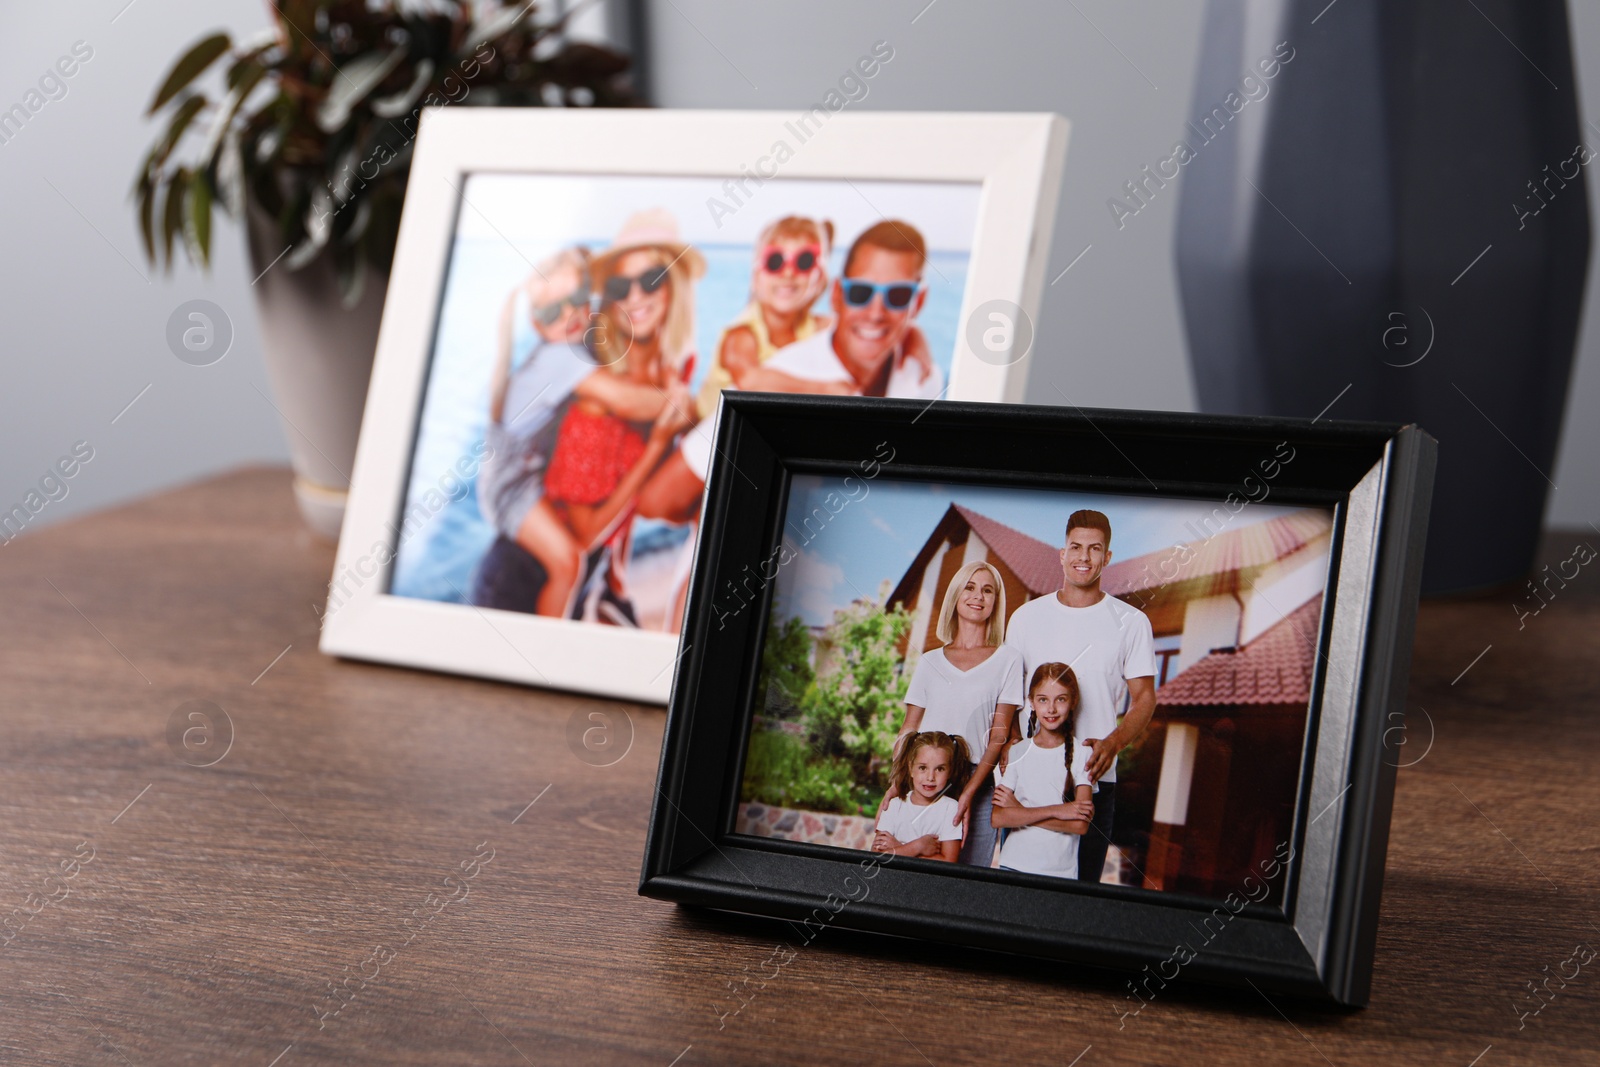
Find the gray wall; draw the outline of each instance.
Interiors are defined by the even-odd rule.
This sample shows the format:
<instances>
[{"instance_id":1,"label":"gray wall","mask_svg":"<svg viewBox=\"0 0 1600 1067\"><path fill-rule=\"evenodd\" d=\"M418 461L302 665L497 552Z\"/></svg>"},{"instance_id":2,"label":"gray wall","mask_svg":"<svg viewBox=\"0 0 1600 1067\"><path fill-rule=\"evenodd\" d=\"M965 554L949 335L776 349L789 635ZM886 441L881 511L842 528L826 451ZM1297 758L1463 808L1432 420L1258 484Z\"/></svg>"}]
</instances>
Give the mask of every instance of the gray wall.
<instances>
[{"instance_id":1,"label":"gray wall","mask_svg":"<svg viewBox=\"0 0 1600 1067\"><path fill-rule=\"evenodd\" d=\"M16 103L80 39L94 52L66 83L66 96L48 102L0 151L0 316L4 324L4 377L0 395L0 510L10 509L76 441L87 440L95 457L69 481L65 499L48 504L29 528L246 462L284 460L287 454L276 413L256 390L268 394L241 239L231 227L222 227L213 251L218 268L210 278L186 266L163 278L145 264L128 195L137 164L156 130L141 115L178 50L214 26L251 31L265 24L259 0L135 0L98 0L87 4L6 4L0 21L0 108ZM218 364L200 369L178 361L165 345L166 319L179 303L206 298L223 307L236 328L232 350ZM118 415L148 384L149 388L125 414Z\"/></svg>"},{"instance_id":2,"label":"gray wall","mask_svg":"<svg viewBox=\"0 0 1600 1067\"><path fill-rule=\"evenodd\" d=\"M136 164L155 130L141 118L156 82L179 49L215 25L248 32L264 22L260 0L98 0L86 5L5 5L0 25L0 107L16 102L75 41L87 41L94 55L0 152L0 300L6 360L0 400L0 511L11 506L78 440L90 441L96 456L69 484L69 496L43 510L35 526L245 462L286 460L282 431L270 405L241 241L230 226L219 233L210 277L184 265L165 278L144 264L127 193ZM835 0L775 0L737 5L709 0L651 1L647 7L657 101L663 106L797 109L814 102L878 39L892 43L896 56L872 82L861 108L933 110L1056 110L1072 119L1073 129L1049 277L1054 278L1088 247L1071 271L1048 288L1029 380L1029 398L1038 402L1183 410L1194 406L1171 256L1177 192L1173 184L1119 232L1104 203L1124 182L1167 150L1187 115L1203 6L1196 0L977 3L973 0L914 0L869 6ZM1569 527L1600 519L1600 326L1586 314L1548 520ZM178 361L166 347L165 325L174 308L193 297L213 300L236 327L232 350L220 363L199 369ZM1576 4L1573 16L1585 106L1600 90L1600 10ZM1600 278L1590 278L1590 311Z\"/></svg>"}]
</instances>

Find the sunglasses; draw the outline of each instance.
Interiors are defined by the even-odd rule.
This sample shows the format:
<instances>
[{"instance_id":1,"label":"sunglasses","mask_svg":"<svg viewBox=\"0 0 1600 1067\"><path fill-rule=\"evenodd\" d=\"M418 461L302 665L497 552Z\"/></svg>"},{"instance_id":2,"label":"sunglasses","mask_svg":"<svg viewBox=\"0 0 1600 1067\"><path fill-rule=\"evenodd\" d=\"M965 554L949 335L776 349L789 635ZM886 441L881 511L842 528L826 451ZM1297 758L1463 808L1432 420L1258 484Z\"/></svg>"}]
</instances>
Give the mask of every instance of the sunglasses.
<instances>
[{"instance_id":1,"label":"sunglasses","mask_svg":"<svg viewBox=\"0 0 1600 1067\"><path fill-rule=\"evenodd\" d=\"M620 302L628 297L635 283L646 294L652 294L659 290L669 279L669 267L658 266L647 269L634 277L620 276L613 276L604 283L604 299L609 303Z\"/></svg>"},{"instance_id":2,"label":"sunglasses","mask_svg":"<svg viewBox=\"0 0 1600 1067\"><path fill-rule=\"evenodd\" d=\"M810 273L817 265L820 253L820 248L813 246L800 250L793 256L792 260L776 247L770 247L765 251L762 264L767 273L780 274L790 263L798 274Z\"/></svg>"},{"instance_id":3,"label":"sunglasses","mask_svg":"<svg viewBox=\"0 0 1600 1067\"><path fill-rule=\"evenodd\" d=\"M839 280L846 304L853 307L867 306L877 294L882 294L884 306L892 310L902 310L908 307L922 287L919 281L903 281L876 283L859 279L843 278Z\"/></svg>"},{"instance_id":4,"label":"sunglasses","mask_svg":"<svg viewBox=\"0 0 1600 1067\"><path fill-rule=\"evenodd\" d=\"M550 304L533 307L533 316L538 323L547 327L555 324L569 309L588 308L589 296L587 290L581 290Z\"/></svg>"}]
</instances>

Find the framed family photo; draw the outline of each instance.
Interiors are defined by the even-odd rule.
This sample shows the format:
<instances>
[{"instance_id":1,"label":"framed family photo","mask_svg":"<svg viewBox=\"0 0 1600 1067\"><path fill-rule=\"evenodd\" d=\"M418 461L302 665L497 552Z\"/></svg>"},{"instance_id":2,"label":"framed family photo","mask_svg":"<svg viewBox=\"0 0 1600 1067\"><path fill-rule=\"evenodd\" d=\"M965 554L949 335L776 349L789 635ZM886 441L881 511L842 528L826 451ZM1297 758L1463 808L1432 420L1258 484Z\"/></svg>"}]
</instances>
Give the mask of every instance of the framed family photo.
<instances>
[{"instance_id":1,"label":"framed family photo","mask_svg":"<svg viewBox=\"0 0 1600 1067\"><path fill-rule=\"evenodd\" d=\"M707 482L722 460L713 435L720 396L734 392L999 401L1018 399L1044 272L1066 135L1065 120L1049 115L848 114L820 107L798 114L456 108L427 113L417 143L322 638L329 653L663 703L670 688Z\"/></svg>"},{"instance_id":2,"label":"framed family photo","mask_svg":"<svg viewBox=\"0 0 1600 1067\"><path fill-rule=\"evenodd\" d=\"M728 394L715 443L725 459L711 477L640 887L647 896L831 926L928 938L962 951L1003 951L1127 970L1130 1015L1179 978L1230 982L1352 1006L1367 999L1396 762L1382 748L1402 713L1436 445L1415 427L894 400Z\"/></svg>"}]
</instances>

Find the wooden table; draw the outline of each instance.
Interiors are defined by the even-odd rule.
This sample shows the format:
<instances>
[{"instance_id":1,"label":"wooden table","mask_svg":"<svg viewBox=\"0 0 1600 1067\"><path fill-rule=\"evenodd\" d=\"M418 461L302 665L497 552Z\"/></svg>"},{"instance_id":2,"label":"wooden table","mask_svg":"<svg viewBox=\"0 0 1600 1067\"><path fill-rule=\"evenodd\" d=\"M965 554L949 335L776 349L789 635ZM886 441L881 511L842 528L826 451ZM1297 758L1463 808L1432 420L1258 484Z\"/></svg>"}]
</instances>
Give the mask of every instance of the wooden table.
<instances>
[{"instance_id":1,"label":"wooden table","mask_svg":"<svg viewBox=\"0 0 1600 1067\"><path fill-rule=\"evenodd\" d=\"M0 955L0 1061L8 1064L615 1063L1081 1064L1380 1063L1480 1064L1600 1062L1600 957L1564 984L1551 977L1542 1012L1518 1019L1530 982L1557 975L1577 944L1600 948L1600 699L1600 565L1587 568L1520 630L1511 595L1425 606L1418 630L1404 746L1371 1008L1343 1015L1246 994L1170 989L1137 1016L1118 977L996 957L955 959L943 948L828 931L719 1027L718 1009L791 933L781 924L684 910L635 895L664 715L660 709L329 659L315 649L331 553L297 525L286 471L247 470L24 537L0 549L0 916L19 907ZM219 704L233 724L233 744L215 765L197 768L208 734L168 743L174 712L191 700ZM567 743L570 718L603 712L632 747L610 767L581 761ZM1548 559L1567 558L1584 532L1547 537Z\"/></svg>"}]
</instances>

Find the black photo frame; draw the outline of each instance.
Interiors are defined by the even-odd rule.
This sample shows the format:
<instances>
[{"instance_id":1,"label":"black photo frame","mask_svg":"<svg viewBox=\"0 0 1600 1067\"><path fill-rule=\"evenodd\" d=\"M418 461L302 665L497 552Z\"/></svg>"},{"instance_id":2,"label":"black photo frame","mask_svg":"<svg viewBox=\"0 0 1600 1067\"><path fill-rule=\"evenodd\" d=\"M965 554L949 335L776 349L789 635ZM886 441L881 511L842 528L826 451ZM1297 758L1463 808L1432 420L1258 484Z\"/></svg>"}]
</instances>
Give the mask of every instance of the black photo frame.
<instances>
[{"instance_id":1,"label":"black photo frame","mask_svg":"<svg viewBox=\"0 0 1600 1067\"><path fill-rule=\"evenodd\" d=\"M719 456L709 483L639 892L667 901L1079 963L1147 975L1239 985L1347 1007L1368 999L1395 775L1383 741L1403 712L1436 452L1436 442L1416 426L983 404L729 393L722 400L716 437ZM1286 886L1281 905L1241 903L1214 941L1174 957L1218 901L1124 886L1088 884L910 859L742 835L732 832L772 582L752 581L780 543L791 474L811 473L1223 500L1282 441L1296 453L1274 482L1274 500L1334 508L1331 560Z\"/></svg>"}]
</instances>

